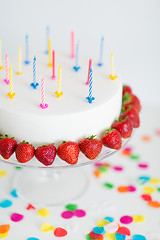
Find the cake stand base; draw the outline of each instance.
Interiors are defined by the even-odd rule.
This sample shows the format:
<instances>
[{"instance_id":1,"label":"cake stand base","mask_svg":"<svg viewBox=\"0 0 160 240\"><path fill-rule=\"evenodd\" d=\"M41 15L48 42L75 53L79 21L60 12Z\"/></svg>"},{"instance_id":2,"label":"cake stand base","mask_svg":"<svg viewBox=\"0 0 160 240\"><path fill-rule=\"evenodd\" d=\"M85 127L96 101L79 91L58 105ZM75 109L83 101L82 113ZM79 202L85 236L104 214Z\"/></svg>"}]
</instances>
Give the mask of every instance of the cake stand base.
<instances>
[{"instance_id":1,"label":"cake stand base","mask_svg":"<svg viewBox=\"0 0 160 240\"><path fill-rule=\"evenodd\" d=\"M17 191L18 196L29 203L33 204L53 206L63 204L67 202L80 197L86 190L88 186L89 181L87 176L83 169L77 168L70 169L61 171L50 169L30 169L26 168L21 170L17 175L17 172L13 183L14 187Z\"/></svg>"}]
</instances>

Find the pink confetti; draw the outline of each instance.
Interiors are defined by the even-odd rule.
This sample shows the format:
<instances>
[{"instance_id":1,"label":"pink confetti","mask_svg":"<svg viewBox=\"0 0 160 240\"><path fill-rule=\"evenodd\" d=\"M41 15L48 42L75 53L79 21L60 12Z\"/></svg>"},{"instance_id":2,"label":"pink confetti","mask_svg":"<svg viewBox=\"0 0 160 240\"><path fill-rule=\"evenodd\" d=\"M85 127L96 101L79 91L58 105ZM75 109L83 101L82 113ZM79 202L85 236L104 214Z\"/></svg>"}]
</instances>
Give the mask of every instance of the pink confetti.
<instances>
[{"instance_id":1,"label":"pink confetti","mask_svg":"<svg viewBox=\"0 0 160 240\"><path fill-rule=\"evenodd\" d=\"M61 214L62 218L67 219L69 219L73 217L74 216L74 212L69 211L65 211Z\"/></svg>"},{"instance_id":2,"label":"pink confetti","mask_svg":"<svg viewBox=\"0 0 160 240\"><path fill-rule=\"evenodd\" d=\"M156 131L156 135L160 136L160 129L157 129Z\"/></svg>"},{"instance_id":3,"label":"pink confetti","mask_svg":"<svg viewBox=\"0 0 160 240\"><path fill-rule=\"evenodd\" d=\"M130 152L132 151L132 147L128 147L124 148L125 151Z\"/></svg>"},{"instance_id":4,"label":"pink confetti","mask_svg":"<svg viewBox=\"0 0 160 240\"><path fill-rule=\"evenodd\" d=\"M74 215L77 217L83 217L87 214L86 213L85 211L80 209L76 209L74 212Z\"/></svg>"},{"instance_id":5,"label":"pink confetti","mask_svg":"<svg viewBox=\"0 0 160 240\"><path fill-rule=\"evenodd\" d=\"M143 168L148 168L148 164L146 163L140 163L139 162L138 167Z\"/></svg>"},{"instance_id":6,"label":"pink confetti","mask_svg":"<svg viewBox=\"0 0 160 240\"><path fill-rule=\"evenodd\" d=\"M127 216L124 216L120 218L120 222L124 224L130 224L133 220L134 219L130 216L126 215Z\"/></svg>"},{"instance_id":7,"label":"pink confetti","mask_svg":"<svg viewBox=\"0 0 160 240\"><path fill-rule=\"evenodd\" d=\"M128 186L129 192L135 192L136 191L136 187L135 187L131 185Z\"/></svg>"},{"instance_id":8,"label":"pink confetti","mask_svg":"<svg viewBox=\"0 0 160 240\"><path fill-rule=\"evenodd\" d=\"M20 221L25 217L22 215L17 213L13 213L10 218L12 218L10 219L14 222L18 222Z\"/></svg>"},{"instance_id":9,"label":"pink confetti","mask_svg":"<svg viewBox=\"0 0 160 240\"><path fill-rule=\"evenodd\" d=\"M95 167L99 167L103 165L104 164L97 162L99 163L95 163L94 165Z\"/></svg>"},{"instance_id":10,"label":"pink confetti","mask_svg":"<svg viewBox=\"0 0 160 240\"><path fill-rule=\"evenodd\" d=\"M116 171L122 171L123 169L123 167L119 166L115 166L112 168Z\"/></svg>"}]
</instances>

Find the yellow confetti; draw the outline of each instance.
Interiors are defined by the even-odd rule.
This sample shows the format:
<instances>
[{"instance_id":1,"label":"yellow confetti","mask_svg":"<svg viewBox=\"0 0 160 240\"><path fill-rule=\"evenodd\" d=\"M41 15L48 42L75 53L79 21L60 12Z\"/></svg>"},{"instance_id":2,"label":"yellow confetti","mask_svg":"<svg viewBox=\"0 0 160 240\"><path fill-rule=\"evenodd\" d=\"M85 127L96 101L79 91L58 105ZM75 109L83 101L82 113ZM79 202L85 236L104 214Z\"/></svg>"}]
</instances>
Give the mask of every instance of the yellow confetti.
<instances>
[{"instance_id":1,"label":"yellow confetti","mask_svg":"<svg viewBox=\"0 0 160 240\"><path fill-rule=\"evenodd\" d=\"M0 233L0 239L2 239L8 237L8 232L4 232L6 233Z\"/></svg>"},{"instance_id":2,"label":"yellow confetti","mask_svg":"<svg viewBox=\"0 0 160 240\"><path fill-rule=\"evenodd\" d=\"M43 209L39 209L37 212L40 216L45 217L49 215L51 213L45 208L41 208Z\"/></svg>"},{"instance_id":3,"label":"yellow confetti","mask_svg":"<svg viewBox=\"0 0 160 240\"><path fill-rule=\"evenodd\" d=\"M0 177L6 176L7 174L8 173L4 170L0 170Z\"/></svg>"},{"instance_id":4,"label":"yellow confetti","mask_svg":"<svg viewBox=\"0 0 160 240\"><path fill-rule=\"evenodd\" d=\"M97 226L99 227L103 227L109 223L110 222L105 219L100 219L99 221L98 219Z\"/></svg>"},{"instance_id":5,"label":"yellow confetti","mask_svg":"<svg viewBox=\"0 0 160 240\"><path fill-rule=\"evenodd\" d=\"M152 178L152 180L151 178L149 182L152 184L158 184L160 181L160 179L158 178Z\"/></svg>"},{"instance_id":6,"label":"yellow confetti","mask_svg":"<svg viewBox=\"0 0 160 240\"><path fill-rule=\"evenodd\" d=\"M133 221L136 223L140 222L144 222L145 221L145 217L140 215L134 215L133 217Z\"/></svg>"},{"instance_id":7,"label":"yellow confetti","mask_svg":"<svg viewBox=\"0 0 160 240\"><path fill-rule=\"evenodd\" d=\"M149 187L144 187L143 190L146 194L150 194L155 192L156 189L152 187L147 186Z\"/></svg>"},{"instance_id":8,"label":"yellow confetti","mask_svg":"<svg viewBox=\"0 0 160 240\"><path fill-rule=\"evenodd\" d=\"M43 225L42 223L41 230L43 232L45 232L56 229L51 225L48 223L44 223Z\"/></svg>"},{"instance_id":9,"label":"yellow confetti","mask_svg":"<svg viewBox=\"0 0 160 240\"><path fill-rule=\"evenodd\" d=\"M112 233L111 234L106 232L105 235L105 236L107 239L108 240L116 240L115 235L116 234Z\"/></svg>"}]
</instances>

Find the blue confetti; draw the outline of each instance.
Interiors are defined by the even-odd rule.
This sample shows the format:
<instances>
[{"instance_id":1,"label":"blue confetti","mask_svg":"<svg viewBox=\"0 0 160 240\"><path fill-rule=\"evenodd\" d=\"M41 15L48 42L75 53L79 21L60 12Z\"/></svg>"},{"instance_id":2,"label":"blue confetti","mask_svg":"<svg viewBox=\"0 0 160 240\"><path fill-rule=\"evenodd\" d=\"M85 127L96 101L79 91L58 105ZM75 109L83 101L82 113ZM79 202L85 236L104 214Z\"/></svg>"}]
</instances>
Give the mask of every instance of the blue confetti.
<instances>
[{"instance_id":1,"label":"blue confetti","mask_svg":"<svg viewBox=\"0 0 160 240\"><path fill-rule=\"evenodd\" d=\"M104 234L105 232L104 228L102 227L94 227L93 230L94 233L99 234Z\"/></svg>"},{"instance_id":2,"label":"blue confetti","mask_svg":"<svg viewBox=\"0 0 160 240\"><path fill-rule=\"evenodd\" d=\"M31 237L26 240L40 240L40 239L33 237Z\"/></svg>"},{"instance_id":3,"label":"blue confetti","mask_svg":"<svg viewBox=\"0 0 160 240\"><path fill-rule=\"evenodd\" d=\"M113 222L114 220L114 218L112 217L107 216L107 217L104 218L110 222Z\"/></svg>"},{"instance_id":4,"label":"blue confetti","mask_svg":"<svg viewBox=\"0 0 160 240\"><path fill-rule=\"evenodd\" d=\"M18 190L14 189L9 193L13 196L11 197L17 198L18 197L17 192L17 191Z\"/></svg>"},{"instance_id":5,"label":"blue confetti","mask_svg":"<svg viewBox=\"0 0 160 240\"><path fill-rule=\"evenodd\" d=\"M139 180L143 180L147 182L148 180L149 182L150 178L149 176L141 176L140 175Z\"/></svg>"},{"instance_id":6,"label":"blue confetti","mask_svg":"<svg viewBox=\"0 0 160 240\"><path fill-rule=\"evenodd\" d=\"M126 238L126 236L118 233L115 233L115 236L116 240L125 240Z\"/></svg>"},{"instance_id":7,"label":"blue confetti","mask_svg":"<svg viewBox=\"0 0 160 240\"><path fill-rule=\"evenodd\" d=\"M132 239L135 240L146 240L146 237L142 235L138 234L134 234L136 235L133 235Z\"/></svg>"},{"instance_id":8,"label":"blue confetti","mask_svg":"<svg viewBox=\"0 0 160 240\"><path fill-rule=\"evenodd\" d=\"M0 202L0 207L5 208L10 207L12 205L12 201L8 200L4 200Z\"/></svg>"}]
</instances>

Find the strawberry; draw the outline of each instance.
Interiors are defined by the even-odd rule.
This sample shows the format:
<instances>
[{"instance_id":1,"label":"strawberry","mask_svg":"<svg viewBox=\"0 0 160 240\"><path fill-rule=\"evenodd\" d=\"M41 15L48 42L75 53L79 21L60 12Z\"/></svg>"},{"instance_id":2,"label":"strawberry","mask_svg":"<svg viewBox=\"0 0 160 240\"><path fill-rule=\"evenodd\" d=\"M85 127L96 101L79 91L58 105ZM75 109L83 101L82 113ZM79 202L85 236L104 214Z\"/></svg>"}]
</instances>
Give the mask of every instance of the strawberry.
<instances>
[{"instance_id":1,"label":"strawberry","mask_svg":"<svg viewBox=\"0 0 160 240\"><path fill-rule=\"evenodd\" d=\"M132 90L130 86L126 85L124 85L123 88L123 96L127 91L127 93L132 94Z\"/></svg>"},{"instance_id":2,"label":"strawberry","mask_svg":"<svg viewBox=\"0 0 160 240\"><path fill-rule=\"evenodd\" d=\"M5 134L5 138L0 139L0 155L5 159L9 159L14 152L15 150L15 148L17 144L16 140L13 138L8 138L7 134L6 136Z\"/></svg>"},{"instance_id":3,"label":"strawberry","mask_svg":"<svg viewBox=\"0 0 160 240\"><path fill-rule=\"evenodd\" d=\"M68 141L69 142L64 142L58 146L57 153L60 158L70 164L76 164L78 162L79 150L79 146L76 142Z\"/></svg>"},{"instance_id":4,"label":"strawberry","mask_svg":"<svg viewBox=\"0 0 160 240\"><path fill-rule=\"evenodd\" d=\"M140 120L138 111L130 105L127 109L127 110L123 112L123 110L121 116L119 117L123 119L127 117L131 120L132 120L133 124L134 129L135 128L138 128L140 125Z\"/></svg>"},{"instance_id":5,"label":"strawberry","mask_svg":"<svg viewBox=\"0 0 160 240\"><path fill-rule=\"evenodd\" d=\"M96 137L92 135L91 137L83 139L84 140L80 140L79 145L79 147L82 152L87 158L91 159L91 160L96 158L99 154L101 151L102 147L102 143L99 139L93 138Z\"/></svg>"},{"instance_id":6,"label":"strawberry","mask_svg":"<svg viewBox=\"0 0 160 240\"><path fill-rule=\"evenodd\" d=\"M115 149L117 150L121 149L122 143L121 134L116 129L112 129L111 128L107 129L105 133L102 137L102 141L103 145L109 148Z\"/></svg>"},{"instance_id":7,"label":"strawberry","mask_svg":"<svg viewBox=\"0 0 160 240\"><path fill-rule=\"evenodd\" d=\"M17 145L15 149L16 159L17 157L18 162L23 163L25 163L31 160L34 156L34 151L35 151L34 147L27 142L24 141L18 144Z\"/></svg>"},{"instance_id":8,"label":"strawberry","mask_svg":"<svg viewBox=\"0 0 160 240\"><path fill-rule=\"evenodd\" d=\"M46 166L48 166L52 164L56 156L56 147L52 144L48 145L46 145L39 147L35 150L35 156L38 160L39 161Z\"/></svg>"},{"instance_id":9,"label":"strawberry","mask_svg":"<svg viewBox=\"0 0 160 240\"><path fill-rule=\"evenodd\" d=\"M137 96L132 94L130 94L126 92L123 96L122 99L122 103L126 110L130 104L133 108L135 108L139 113L141 109L141 105L139 100Z\"/></svg>"},{"instance_id":10,"label":"strawberry","mask_svg":"<svg viewBox=\"0 0 160 240\"><path fill-rule=\"evenodd\" d=\"M133 123L128 117L124 119L119 119L119 121L115 121L112 125L112 128L118 130L120 133L122 138L127 138L131 136L133 128Z\"/></svg>"}]
</instances>

